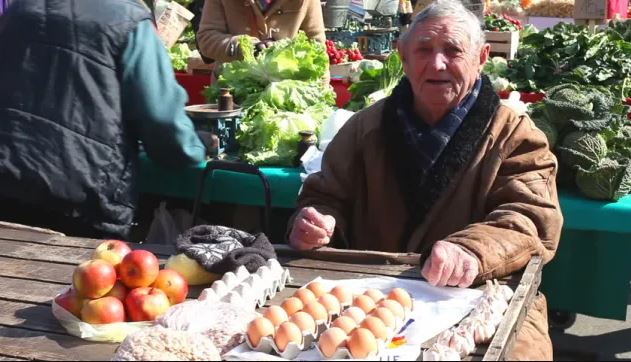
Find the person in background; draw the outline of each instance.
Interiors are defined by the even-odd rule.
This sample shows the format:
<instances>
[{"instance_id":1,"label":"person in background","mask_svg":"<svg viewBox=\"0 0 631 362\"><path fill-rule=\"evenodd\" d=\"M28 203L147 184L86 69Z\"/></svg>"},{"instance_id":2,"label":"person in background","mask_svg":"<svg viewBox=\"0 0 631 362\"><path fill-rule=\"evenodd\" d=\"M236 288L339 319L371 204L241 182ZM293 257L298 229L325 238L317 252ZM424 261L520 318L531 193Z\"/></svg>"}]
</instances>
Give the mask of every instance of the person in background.
<instances>
[{"instance_id":1,"label":"person in background","mask_svg":"<svg viewBox=\"0 0 631 362\"><path fill-rule=\"evenodd\" d=\"M75 236L127 238L130 230L137 201L137 189L139 141L150 158L165 166L186 166L204 161L205 150L183 108L187 100L186 93L176 82L168 55L155 31L149 9L138 0L21 0L12 2L0 20L0 143L0 220L50 228Z\"/></svg>"},{"instance_id":2,"label":"person in background","mask_svg":"<svg viewBox=\"0 0 631 362\"><path fill-rule=\"evenodd\" d=\"M0 0L0 16L5 12L7 5L7 0Z\"/></svg>"},{"instance_id":3,"label":"person in background","mask_svg":"<svg viewBox=\"0 0 631 362\"><path fill-rule=\"evenodd\" d=\"M228 62L242 58L237 41L239 35L247 35L251 36L258 49L266 48L270 42L281 39L295 36L302 29L308 37L324 43L325 39L324 24L320 0L205 0L197 37L198 49L201 55L219 62Z\"/></svg>"},{"instance_id":4,"label":"person in background","mask_svg":"<svg viewBox=\"0 0 631 362\"><path fill-rule=\"evenodd\" d=\"M481 73L490 51L477 17L458 0L437 0L421 11L398 44L405 76L389 97L357 113L346 123L328 146L323 157L321 171L308 177L299 196L298 207L288 226L289 244L298 249L307 250L329 244L335 247L392 252L416 252L421 254L421 274L431 285L467 288L490 279L501 278L523 269L534 255L541 255L546 263L553 258L557 248L563 221L556 190L557 160L550 150L546 137L527 116L501 104L488 78ZM517 337L510 359L551 360L553 356L548 330L546 301L543 295L538 295Z\"/></svg>"}]
</instances>

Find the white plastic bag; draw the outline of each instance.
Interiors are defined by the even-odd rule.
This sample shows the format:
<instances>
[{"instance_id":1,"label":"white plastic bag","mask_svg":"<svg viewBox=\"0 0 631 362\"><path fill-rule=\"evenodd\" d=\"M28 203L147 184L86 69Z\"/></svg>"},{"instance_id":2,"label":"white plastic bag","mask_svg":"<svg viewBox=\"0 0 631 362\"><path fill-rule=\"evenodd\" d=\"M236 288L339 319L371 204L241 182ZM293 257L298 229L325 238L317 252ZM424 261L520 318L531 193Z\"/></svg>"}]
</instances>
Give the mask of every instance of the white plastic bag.
<instances>
[{"instance_id":1,"label":"white plastic bag","mask_svg":"<svg viewBox=\"0 0 631 362\"><path fill-rule=\"evenodd\" d=\"M188 211L182 210L177 210L169 211L166 207L166 202L161 202L158 208L154 212L154 218L150 226L145 242L147 243L169 245L174 245L178 236L185 230L191 227L192 223L192 216Z\"/></svg>"},{"instance_id":2,"label":"white plastic bag","mask_svg":"<svg viewBox=\"0 0 631 362\"><path fill-rule=\"evenodd\" d=\"M82 321L65 309L56 303L53 298L52 305L52 312L55 317L66 330L70 334L88 341L103 342L112 342L117 343L121 342L130 334L142 329L154 325L154 322L126 322L96 325L90 324ZM59 294L67 292L70 288L67 288Z\"/></svg>"}]
</instances>

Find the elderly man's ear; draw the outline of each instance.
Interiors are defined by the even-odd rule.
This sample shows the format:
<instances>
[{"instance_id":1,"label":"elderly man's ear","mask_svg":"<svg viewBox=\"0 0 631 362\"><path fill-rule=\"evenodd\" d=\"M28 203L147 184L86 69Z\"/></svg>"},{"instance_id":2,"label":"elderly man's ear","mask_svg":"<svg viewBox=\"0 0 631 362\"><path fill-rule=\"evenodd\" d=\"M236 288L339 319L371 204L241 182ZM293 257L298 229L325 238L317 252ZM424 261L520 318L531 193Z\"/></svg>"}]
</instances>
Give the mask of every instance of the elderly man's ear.
<instances>
[{"instance_id":1,"label":"elderly man's ear","mask_svg":"<svg viewBox=\"0 0 631 362\"><path fill-rule=\"evenodd\" d=\"M482 47L480 51L480 66L479 71L482 72L483 68L489 57L490 51L490 44L486 43L482 46Z\"/></svg>"}]
</instances>

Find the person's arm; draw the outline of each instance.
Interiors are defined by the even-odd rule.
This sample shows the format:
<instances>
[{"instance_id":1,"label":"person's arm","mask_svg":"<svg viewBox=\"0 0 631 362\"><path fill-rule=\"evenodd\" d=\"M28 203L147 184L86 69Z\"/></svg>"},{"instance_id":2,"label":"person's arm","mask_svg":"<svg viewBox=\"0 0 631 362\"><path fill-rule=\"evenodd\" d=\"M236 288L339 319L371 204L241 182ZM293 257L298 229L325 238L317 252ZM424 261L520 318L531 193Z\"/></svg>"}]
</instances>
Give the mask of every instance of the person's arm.
<instances>
[{"instance_id":1,"label":"person's arm","mask_svg":"<svg viewBox=\"0 0 631 362\"><path fill-rule=\"evenodd\" d=\"M308 38L316 40L322 43L326 42L325 29L323 19L322 7L320 1L321 0L305 0L307 11L300 29L304 31Z\"/></svg>"},{"instance_id":2,"label":"person's arm","mask_svg":"<svg viewBox=\"0 0 631 362\"><path fill-rule=\"evenodd\" d=\"M504 142L504 154L500 155L502 162L497 172L497 176L488 196L486 206L489 212L485 219L447 237L445 241L458 245L477 259L480 267L477 282L506 276L520 270L527 265L532 256L541 255L546 263L551 260L557 250L563 219L559 206L556 186L557 160L549 149L546 137L541 131L537 130L529 119L525 115L508 138Z\"/></svg>"},{"instance_id":3,"label":"person's arm","mask_svg":"<svg viewBox=\"0 0 631 362\"><path fill-rule=\"evenodd\" d=\"M203 8L202 15L197 36L197 41L200 53L206 57L221 62L228 62L243 59L238 44L238 35L234 35L229 33L227 22L228 21L225 17L225 10L220 0L206 0ZM253 42L255 44L260 41L254 37ZM248 16L244 13L243 16Z\"/></svg>"},{"instance_id":4,"label":"person's arm","mask_svg":"<svg viewBox=\"0 0 631 362\"><path fill-rule=\"evenodd\" d=\"M136 133L149 157L156 162L171 166L181 166L202 162L205 157L205 148L196 133L192 122L185 113L184 108L187 101L187 93L176 81L170 60L163 44L158 37L151 21L145 20L139 24L130 35L122 57L121 91L123 110L123 118Z\"/></svg>"}]
</instances>

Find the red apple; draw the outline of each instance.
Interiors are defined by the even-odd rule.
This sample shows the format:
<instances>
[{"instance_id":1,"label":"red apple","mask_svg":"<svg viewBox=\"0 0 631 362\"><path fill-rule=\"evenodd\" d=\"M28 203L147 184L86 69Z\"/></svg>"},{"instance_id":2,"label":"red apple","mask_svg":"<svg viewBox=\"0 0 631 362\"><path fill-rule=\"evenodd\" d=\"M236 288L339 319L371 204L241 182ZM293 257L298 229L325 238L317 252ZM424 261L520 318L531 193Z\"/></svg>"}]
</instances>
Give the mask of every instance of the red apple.
<instances>
[{"instance_id":1,"label":"red apple","mask_svg":"<svg viewBox=\"0 0 631 362\"><path fill-rule=\"evenodd\" d=\"M131 290L127 296L125 302L125 306L131 321L152 321L167 311L170 306L169 300L165 292L157 288L142 287Z\"/></svg>"},{"instance_id":2,"label":"red apple","mask_svg":"<svg viewBox=\"0 0 631 362\"><path fill-rule=\"evenodd\" d=\"M54 299L56 304L57 304L78 318L80 318L81 312L83 305L83 299L78 295L74 289L71 289L66 292L58 296Z\"/></svg>"},{"instance_id":3,"label":"red apple","mask_svg":"<svg viewBox=\"0 0 631 362\"><path fill-rule=\"evenodd\" d=\"M135 250L126 255L118 266L119 276L124 285L131 289L141 287L149 287L156 279L159 272L159 263L157 257L149 251L141 250Z\"/></svg>"},{"instance_id":4,"label":"red apple","mask_svg":"<svg viewBox=\"0 0 631 362\"><path fill-rule=\"evenodd\" d=\"M85 322L92 324L106 324L120 322L125 322L125 311L123 303L118 299L114 297L104 297L98 299L85 301L85 302L81 311L81 319Z\"/></svg>"},{"instance_id":5,"label":"red apple","mask_svg":"<svg viewBox=\"0 0 631 362\"><path fill-rule=\"evenodd\" d=\"M96 260L90 260L81 264L74 270L73 277L73 286L79 296L84 298L93 299L100 298L109 292L113 287L116 281L116 272L114 268L110 263L103 260L98 259Z\"/></svg>"},{"instance_id":6,"label":"red apple","mask_svg":"<svg viewBox=\"0 0 631 362\"><path fill-rule=\"evenodd\" d=\"M104 296L108 297L110 296L118 299L122 302L124 303L126 297L129 291L127 287L120 281L116 281L114 287Z\"/></svg>"},{"instance_id":7,"label":"red apple","mask_svg":"<svg viewBox=\"0 0 631 362\"><path fill-rule=\"evenodd\" d=\"M167 294L170 304L173 305L181 303L186 299L188 292L188 283L181 274L174 270L165 269L160 271L156 280L152 285L152 287L160 289Z\"/></svg>"},{"instance_id":8,"label":"red apple","mask_svg":"<svg viewBox=\"0 0 631 362\"><path fill-rule=\"evenodd\" d=\"M125 242L117 240L106 240L99 245L95 250L92 256L92 259L101 259L109 262L116 267L122 260L127 254L131 252L130 248Z\"/></svg>"}]
</instances>

